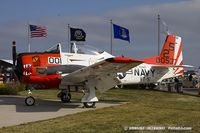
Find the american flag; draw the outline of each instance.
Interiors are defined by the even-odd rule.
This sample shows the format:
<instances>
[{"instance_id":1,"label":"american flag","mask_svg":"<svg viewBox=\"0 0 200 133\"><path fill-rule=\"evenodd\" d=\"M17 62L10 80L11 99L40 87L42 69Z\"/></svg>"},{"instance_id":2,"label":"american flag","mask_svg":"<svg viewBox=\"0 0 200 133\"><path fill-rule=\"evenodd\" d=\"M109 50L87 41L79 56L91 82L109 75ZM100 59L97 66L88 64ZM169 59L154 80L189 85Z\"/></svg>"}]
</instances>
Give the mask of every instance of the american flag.
<instances>
[{"instance_id":1,"label":"american flag","mask_svg":"<svg viewBox=\"0 0 200 133\"><path fill-rule=\"evenodd\" d=\"M31 35L30 33L31 38L36 37L46 37L47 35L47 31L46 27L42 26L30 25L29 24L30 28L30 31Z\"/></svg>"}]
</instances>

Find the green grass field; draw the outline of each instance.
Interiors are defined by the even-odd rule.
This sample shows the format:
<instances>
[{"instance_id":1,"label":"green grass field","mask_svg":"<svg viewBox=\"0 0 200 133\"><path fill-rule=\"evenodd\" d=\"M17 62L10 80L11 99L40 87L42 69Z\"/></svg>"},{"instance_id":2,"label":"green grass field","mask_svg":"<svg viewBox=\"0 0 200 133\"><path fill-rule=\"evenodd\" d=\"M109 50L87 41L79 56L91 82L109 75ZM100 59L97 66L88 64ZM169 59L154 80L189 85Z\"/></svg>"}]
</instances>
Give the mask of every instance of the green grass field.
<instances>
[{"instance_id":1,"label":"green grass field","mask_svg":"<svg viewBox=\"0 0 200 133\"><path fill-rule=\"evenodd\" d=\"M168 133L175 132L192 132L196 133L200 132L200 97L190 96L172 93L163 92L147 90L125 89L114 89L102 94L98 94L98 99L106 101L124 101L128 103L122 105L100 109L93 111L93 110L81 113L78 113L73 115L69 115L53 119L35 122L25 124L17 126L2 128L0 129L0 133L11 133L15 132L24 133L39 133L43 132L54 133L64 133L68 132L73 133L82 132L106 132L110 133L121 132L130 132L124 130L124 127L151 127L149 126L158 127L192 127L192 131L173 131L169 130L157 131L134 131L134 133L137 132L141 133L146 132ZM42 90L38 91L34 91L34 96L41 98L45 98L52 99L56 98L57 90L49 90L47 91ZM81 94L71 94L77 100L81 98ZM20 95L25 95L25 92L21 92Z\"/></svg>"}]
</instances>

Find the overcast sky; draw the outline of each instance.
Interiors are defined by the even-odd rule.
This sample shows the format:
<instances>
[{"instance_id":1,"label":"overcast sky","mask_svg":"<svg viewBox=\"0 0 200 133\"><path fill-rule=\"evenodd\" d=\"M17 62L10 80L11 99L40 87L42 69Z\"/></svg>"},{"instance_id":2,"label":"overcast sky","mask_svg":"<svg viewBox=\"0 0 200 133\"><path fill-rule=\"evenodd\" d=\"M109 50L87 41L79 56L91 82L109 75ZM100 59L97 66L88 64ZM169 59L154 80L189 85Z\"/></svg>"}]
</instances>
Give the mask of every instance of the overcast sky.
<instances>
[{"instance_id":1,"label":"overcast sky","mask_svg":"<svg viewBox=\"0 0 200 133\"><path fill-rule=\"evenodd\" d=\"M110 51L110 18L115 24L128 28L130 33L130 44L126 41L113 39L113 55L122 55L142 59L149 56L157 55L157 15L160 14L162 19L168 26L170 32L182 37L183 44L184 64L187 64L196 66L200 66L200 46L199 42L200 36L200 0L120 0L62 0L20 0L16 1L12 0L0 0L0 58L7 59L11 59L11 43L14 39L17 43L17 52L26 52L28 49L28 24L42 25L47 27L48 35L46 38L34 38L30 39L31 45L31 51L42 51L61 41L65 47L68 41L67 34L67 26L69 23L71 27L77 28L81 28L87 33L86 43L103 50ZM166 35L162 33L161 38L161 47L166 36ZM161 29L164 29L163 25Z\"/></svg>"}]
</instances>

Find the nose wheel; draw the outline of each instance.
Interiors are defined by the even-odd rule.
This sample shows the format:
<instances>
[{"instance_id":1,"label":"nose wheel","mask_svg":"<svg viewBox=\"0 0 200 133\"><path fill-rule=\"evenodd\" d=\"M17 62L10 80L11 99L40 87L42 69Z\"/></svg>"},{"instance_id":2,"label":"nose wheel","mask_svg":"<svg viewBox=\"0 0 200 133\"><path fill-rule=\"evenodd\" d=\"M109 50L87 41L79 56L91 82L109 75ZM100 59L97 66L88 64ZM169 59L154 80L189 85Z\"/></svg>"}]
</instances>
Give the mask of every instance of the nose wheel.
<instances>
[{"instance_id":1,"label":"nose wheel","mask_svg":"<svg viewBox=\"0 0 200 133\"><path fill-rule=\"evenodd\" d=\"M28 95L25 100L25 104L28 106L33 106L35 103L35 99L32 95L31 97L32 93L33 88L34 90L33 86L29 85L27 85L26 88L27 91L28 89Z\"/></svg>"},{"instance_id":2,"label":"nose wheel","mask_svg":"<svg viewBox=\"0 0 200 133\"><path fill-rule=\"evenodd\" d=\"M35 103L35 98L31 96L28 96L25 100L25 104L28 106L33 106Z\"/></svg>"}]
</instances>

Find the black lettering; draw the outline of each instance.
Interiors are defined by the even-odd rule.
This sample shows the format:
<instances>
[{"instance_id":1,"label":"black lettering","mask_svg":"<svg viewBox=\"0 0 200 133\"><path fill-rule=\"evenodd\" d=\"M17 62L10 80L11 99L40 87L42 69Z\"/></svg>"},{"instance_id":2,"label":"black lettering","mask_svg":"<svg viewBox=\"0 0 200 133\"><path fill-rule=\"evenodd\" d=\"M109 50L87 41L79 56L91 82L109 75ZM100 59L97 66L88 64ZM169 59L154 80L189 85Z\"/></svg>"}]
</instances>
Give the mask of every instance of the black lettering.
<instances>
[{"instance_id":1,"label":"black lettering","mask_svg":"<svg viewBox=\"0 0 200 133\"><path fill-rule=\"evenodd\" d=\"M142 68L141 72L141 76L145 76L145 72Z\"/></svg>"},{"instance_id":2,"label":"black lettering","mask_svg":"<svg viewBox=\"0 0 200 133\"><path fill-rule=\"evenodd\" d=\"M168 64L169 64L169 57L165 59L165 63Z\"/></svg>"},{"instance_id":3,"label":"black lettering","mask_svg":"<svg viewBox=\"0 0 200 133\"><path fill-rule=\"evenodd\" d=\"M55 64L59 64L60 60L59 62L59 58L55 58Z\"/></svg>"},{"instance_id":4,"label":"black lettering","mask_svg":"<svg viewBox=\"0 0 200 133\"><path fill-rule=\"evenodd\" d=\"M134 69L134 75L136 76L140 76L140 70L138 69Z\"/></svg>"},{"instance_id":5,"label":"black lettering","mask_svg":"<svg viewBox=\"0 0 200 133\"><path fill-rule=\"evenodd\" d=\"M57 57L48 57L48 63L51 64L61 64L61 58Z\"/></svg>"},{"instance_id":6,"label":"black lettering","mask_svg":"<svg viewBox=\"0 0 200 133\"><path fill-rule=\"evenodd\" d=\"M145 70L146 74L146 76L148 76L150 71L149 70Z\"/></svg>"},{"instance_id":7,"label":"black lettering","mask_svg":"<svg viewBox=\"0 0 200 133\"><path fill-rule=\"evenodd\" d=\"M163 63L165 63L165 58L161 58L160 62Z\"/></svg>"},{"instance_id":8,"label":"black lettering","mask_svg":"<svg viewBox=\"0 0 200 133\"><path fill-rule=\"evenodd\" d=\"M169 43L169 49L170 51L174 51L174 45L176 44L172 43Z\"/></svg>"},{"instance_id":9,"label":"black lettering","mask_svg":"<svg viewBox=\"0 0 200 133\"><path fill-rule=\"evenodd\" d=\"M166 58L169 56L169 50L165 49L163 51L163 57Z\"/></svg>"},{"instance_id":10,"label":"black lettering","mask_svg":"<svg viewBox=\"0 0 200 133\"><path fill-rule=\"evenodd\" d=\"M155 69L151 69L152 77L154 77Z\"/></svg>"},{"instance_id":11,"label":"black lettering","mask_svg":"<svg viewBox=\"0 0 200 133\"><path fill-rule=\"evenodd\" d=\"M54 58L50 57L49 59L49 63L54 63Z\"/></svg>"},{"instance_id":12,"label":"black lettering","mask_svg":"<svg viewBox=\"0 0 200 133\"><path fill-rule=\"evenodd\" d=\"M170 58L169 60L169 64L173 64L176 60L177 59Z\"/></svg>"}]
</instances>

